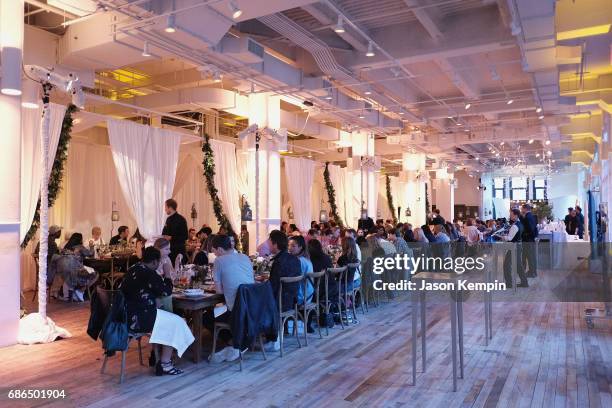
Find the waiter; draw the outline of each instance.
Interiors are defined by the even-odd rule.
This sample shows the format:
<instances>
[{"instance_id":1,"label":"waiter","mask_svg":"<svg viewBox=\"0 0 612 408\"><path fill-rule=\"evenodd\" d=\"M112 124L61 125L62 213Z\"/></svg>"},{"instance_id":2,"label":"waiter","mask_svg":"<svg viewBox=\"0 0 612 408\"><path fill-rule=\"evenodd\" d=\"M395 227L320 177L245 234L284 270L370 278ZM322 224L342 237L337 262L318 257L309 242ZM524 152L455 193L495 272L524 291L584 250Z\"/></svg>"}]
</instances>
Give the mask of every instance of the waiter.
<instances>
[{"instance_id":1,"label":"waiter","mask_svg":"<svg viewBox=\"0 0 612 408\"><path fill-rule=\"evenodd\" d=\"M163 229L162 234L171 244L169 256L173 264L178 254L183 254L183 261L186 261L186 242L188 238L188 228L186 219L176 211L177 209L177 202L173 199L169 199L165 201L165 211L168 216L165 225Z\"/></svg>"}]
</instances>

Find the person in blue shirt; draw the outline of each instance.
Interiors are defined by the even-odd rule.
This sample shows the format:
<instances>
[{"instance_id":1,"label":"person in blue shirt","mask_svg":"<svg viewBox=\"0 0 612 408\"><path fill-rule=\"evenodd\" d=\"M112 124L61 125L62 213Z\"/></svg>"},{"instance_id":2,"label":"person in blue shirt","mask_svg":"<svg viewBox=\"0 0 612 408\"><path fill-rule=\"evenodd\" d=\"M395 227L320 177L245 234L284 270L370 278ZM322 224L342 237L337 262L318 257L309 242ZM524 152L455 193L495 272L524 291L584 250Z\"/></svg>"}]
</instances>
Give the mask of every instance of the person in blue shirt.
<instances>
[{"instance_id":1,"label":"person in blue shirt","mask_svg":"<svg viewBox=\"0 0 612 408\"><path fill-rule=\"evenodd\" d=\"M304 236L298 235L289 237L288 244L288 252L292 255L297 257L300 262L301 272L304 276L309 273L313 273L313 265L310 259ZM314 288L311 282L308 279L306 291L306 298L303 292L303 285L299 286L297 300L300 305L304 304L305 298L307 301L311 300L314 292Z\"/></svg>"}]
</instances>

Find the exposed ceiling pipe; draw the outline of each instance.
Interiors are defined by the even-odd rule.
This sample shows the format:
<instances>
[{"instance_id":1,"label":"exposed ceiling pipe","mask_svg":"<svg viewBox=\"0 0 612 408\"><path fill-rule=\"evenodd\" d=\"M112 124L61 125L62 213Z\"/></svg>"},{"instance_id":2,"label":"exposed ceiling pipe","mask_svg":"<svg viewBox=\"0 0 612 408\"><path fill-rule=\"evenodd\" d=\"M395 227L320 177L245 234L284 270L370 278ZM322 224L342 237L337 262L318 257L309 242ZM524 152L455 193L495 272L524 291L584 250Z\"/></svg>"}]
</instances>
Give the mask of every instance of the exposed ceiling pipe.
<instances>
[{"instance_id":1,"label":"exposed ceiling pipe","mask_svg":"<svg viewBox=\"0 0 612 408\"><path fill-rule=\"evenodd\" d=\"M51 5L49 5L38 0L26 0L24 2L34 6L53 13L58 14L68 19L75 19L79 17L79 16ZM6 0L9 1L11 0Z\"/></svg>"}]
</instances>

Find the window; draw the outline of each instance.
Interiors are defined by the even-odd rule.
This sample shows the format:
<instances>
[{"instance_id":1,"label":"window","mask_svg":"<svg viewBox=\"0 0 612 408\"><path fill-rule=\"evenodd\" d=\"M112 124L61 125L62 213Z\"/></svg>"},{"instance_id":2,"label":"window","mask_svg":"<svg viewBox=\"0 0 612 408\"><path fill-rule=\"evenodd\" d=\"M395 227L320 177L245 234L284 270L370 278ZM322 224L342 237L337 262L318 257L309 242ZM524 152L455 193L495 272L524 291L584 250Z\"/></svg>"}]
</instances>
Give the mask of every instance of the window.
<instances>
[{"instance_id":1,"label":"window","mask_svg":"<svg viewBox=\"0 0 612 408\"><path fill-rule=\"evenodd\" d=\"M496 198L505 198L504 189L505 191L505 179L503 178L494 178L493 180L493 184L492 188L493 192L493 197Z\"/></svg>"},{"instance_id":2,"label":"window","mask_svg":"<svg viewBox=\"0 0 612 408\"><path fill-rule=\"evenodd\" d=\"M534 199L538 200L542 200L547 199L547 180L545 179L534 179L533 182Z\"/></svg>"},{"instance_id":3,"label":"window","mask_svg":"<svg viewBox=\"0 0 612 408\"><path fill-rule=\"evenodd\" d=\"M527 178L523 177L512 177L510 181L510 198L513 200L528 200L528 185Z\"/></svg>"}]
</instances>

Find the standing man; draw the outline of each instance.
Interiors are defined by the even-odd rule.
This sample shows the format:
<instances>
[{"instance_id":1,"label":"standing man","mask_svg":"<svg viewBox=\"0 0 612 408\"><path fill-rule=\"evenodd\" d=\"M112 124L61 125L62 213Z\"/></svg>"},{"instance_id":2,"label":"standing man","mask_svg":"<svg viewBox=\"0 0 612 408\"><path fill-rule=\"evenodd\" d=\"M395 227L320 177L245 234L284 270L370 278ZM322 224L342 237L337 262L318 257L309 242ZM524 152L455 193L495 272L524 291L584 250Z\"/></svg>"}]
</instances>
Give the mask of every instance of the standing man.
<instances>
[{"instance_id":1,"label":"standing man","mask_svg":"<svg viewBox=\"0 0 612 408\"><path fill-rule=\"evenodd\" d=\"M511 226L506 236L502 236L503 240L509 242L516 244L517 255L517 273L521 281L515 286L519 287L528 287L528 281L521 260L522 260L521 251L521 243L523 232L523 226L521 223L519 218L521 214L520 209L515 208L510 211L510 220ZM508 250L504 257L504 276L507 289L512 288L512 270L511 272L512 264L512 259L511 257L512 251Z\"/></svg>"},{"instance_id":2,"label":"standing man","mask_svg":"<svg viewBox=\"0 0 612 408\"><path fill-rule=\"evenodd\" d=\"M188 238L188 228L186 219L176 211L177 209L177 202L173 199L169 199L165 201L165 211L168 216L162 232L163 237L170 241L171 247L171 251L169 256L173 264L174 264L176 257L179 253L183 255L183 261L186 261L186 242Z\"/></svg>"},{"instance_id":3,"label":"standing man","mask_svg":"<svg viewBox=\"0 0 612 408\"><path fill-rule=\"evenodd\" d=\"M575 235L576 231L576 212L573 208L569 207L568 209L568 213L565 217L564 221L566 228L566 232L570 235Z\"/></svg>"},{"instance_id":4,"label":"standing man","mask_svg":"<svg viewBox=\"0 0 612 408\"><path fill-rule=\"evenodd\" d=\"M584 224L585 220L584 219L584 215L582 214L582 210L580 206L576 206L575 208L576 216L577 232L579 239L583 239L584 233Z\"/></svg>"},{"instance_id":5,"label":"standing man","mask_svg":"<svg viewBox=\"0 0 612 408\"><path fill-rule=\"evenodd\" d=\"M527 277L537 277L537 259L535 239L538 237L538 232L537 225L538 221L535 215L531 211L531 204L526 203L521 206L521 216L520 220L523 227L522 242L523 242L522 255L522 264L525 271L527 271ZM527 270L527 264L529 267Z\"/></svg>"}]
</instances>

